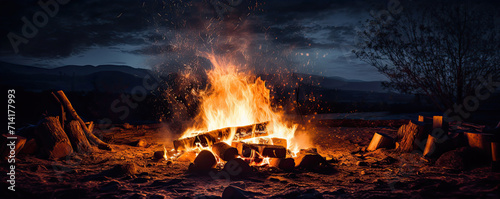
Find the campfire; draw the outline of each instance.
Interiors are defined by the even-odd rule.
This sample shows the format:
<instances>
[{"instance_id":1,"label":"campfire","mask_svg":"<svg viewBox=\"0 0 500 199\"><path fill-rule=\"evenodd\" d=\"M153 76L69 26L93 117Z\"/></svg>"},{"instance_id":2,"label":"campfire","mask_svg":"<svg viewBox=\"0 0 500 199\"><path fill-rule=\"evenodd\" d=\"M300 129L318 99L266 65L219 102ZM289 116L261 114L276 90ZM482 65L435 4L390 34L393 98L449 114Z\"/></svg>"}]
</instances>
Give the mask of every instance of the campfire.
<instances>
[{"instance_id":1,"label":"campfire","mask_svg":"<svg viewBox=\"0 0 500 199\"><path fill-rule=\"evenodd\" d=\"M319 156L316 149L298 150L302 147L309 147L294 138L298 125L287 121L283 113L271 106L270 90L265 86L265 81L243 70L241 66L227 59L213 55L206 55L214 67L207 72L209 84L208 88L199 93L201 100L200 111L194 119L194 125L185 131L181 137L173 142L174 146L169 155L165 155L167 160L189 160L195 163L189 169L195 171L205 171L235 159L242 160L251 166L269 166L286 170L290 170L300 165L305 156ZM322 162L315 160L318 165Z\"/></svg>"}]
</instances>

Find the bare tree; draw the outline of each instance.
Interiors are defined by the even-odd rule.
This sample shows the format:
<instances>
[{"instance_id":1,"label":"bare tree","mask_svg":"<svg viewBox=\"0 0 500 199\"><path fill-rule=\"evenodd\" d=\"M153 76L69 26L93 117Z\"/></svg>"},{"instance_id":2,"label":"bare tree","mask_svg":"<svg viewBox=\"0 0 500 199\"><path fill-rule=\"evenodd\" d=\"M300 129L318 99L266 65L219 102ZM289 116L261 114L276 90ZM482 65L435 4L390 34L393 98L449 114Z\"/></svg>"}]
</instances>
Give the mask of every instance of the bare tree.
<instances>
[{"instance_id":1,"label":"bare tree","mask_svg":"<svg viewBox=\"0 0 500 199\"><path fill-rule=\"evenodd\" d=\"M359 43L360 49L353 51L360 59L374 66L391 81L384 85L391 89L410 94L426 94L431 98L437 107L444 111L456 104L461 104L466 97L474 94L476 87L482 84L481 78L486 78L490 75L494 80L498 80L500 76L500 37L498 23L494 12L489 10L488 6L460 2L449 5L445 4L419 7L406 6L404 11L396 15L387 15L383 18L374 16L367 24L363 32L358 32L363 40Z\"/></svg>"}]
</instances>

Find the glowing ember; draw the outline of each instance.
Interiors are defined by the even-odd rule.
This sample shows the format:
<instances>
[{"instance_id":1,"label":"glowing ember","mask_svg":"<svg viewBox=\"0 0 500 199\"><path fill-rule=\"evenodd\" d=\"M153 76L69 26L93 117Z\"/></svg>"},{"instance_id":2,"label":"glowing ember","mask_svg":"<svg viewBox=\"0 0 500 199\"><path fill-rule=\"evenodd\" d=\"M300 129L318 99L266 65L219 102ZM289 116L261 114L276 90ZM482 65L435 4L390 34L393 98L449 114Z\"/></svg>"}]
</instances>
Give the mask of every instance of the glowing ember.
<instances>
[{"instance_id":1,"label":"glowing ember","mask_svg":"<svg viewBox=\"0 0 500 199\"><path fill-rule=\"evenodd\" d=\"M164 155L163 156L165 160L168 160L167 151L167 150L164 145Z\"/></svg>"}]
</instances>

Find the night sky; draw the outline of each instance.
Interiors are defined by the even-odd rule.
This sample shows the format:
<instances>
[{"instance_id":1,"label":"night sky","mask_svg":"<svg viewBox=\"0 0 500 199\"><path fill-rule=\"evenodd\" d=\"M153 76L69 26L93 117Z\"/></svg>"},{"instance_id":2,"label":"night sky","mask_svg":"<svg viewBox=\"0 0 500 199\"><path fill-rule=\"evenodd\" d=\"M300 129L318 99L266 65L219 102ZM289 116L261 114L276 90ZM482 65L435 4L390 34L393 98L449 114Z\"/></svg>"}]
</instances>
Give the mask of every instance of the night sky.
<instances>
[{"instance_id":1,"label":"night sky","mask_svg":"<svg viewBox=\"0 0 500 199\"><path fill-rule=\"evenodd\" d=\"M158 69L174 73L187 67L203 67L204 61L199 56L199 52L213 52L217 54L241 54L242 63L254 68L259 72L274 72L278 70L369 81L386 79L375 68L357 59L351 51L359 39L357 33L372 13L376 13L387 9L399 1L355 1L351 0L323 1L292 0L288 1L246 1L240 0L166 1L94 0L65 2L61 0L57 4L58 10L52 5L48 8L53 13L48 13L35 1L2 1L0 6L1 26L1 52L0 61L49 68L67 65L101 65L105 64L124 65L141 68ZM26 23L34 23L33 16L38 22L37 32L24 31L33 38L24 37L23 29ZM26 39L25 43L18 41L18 52L16 53L10 41L14 36Z\"/></svg>"}]
</instances>

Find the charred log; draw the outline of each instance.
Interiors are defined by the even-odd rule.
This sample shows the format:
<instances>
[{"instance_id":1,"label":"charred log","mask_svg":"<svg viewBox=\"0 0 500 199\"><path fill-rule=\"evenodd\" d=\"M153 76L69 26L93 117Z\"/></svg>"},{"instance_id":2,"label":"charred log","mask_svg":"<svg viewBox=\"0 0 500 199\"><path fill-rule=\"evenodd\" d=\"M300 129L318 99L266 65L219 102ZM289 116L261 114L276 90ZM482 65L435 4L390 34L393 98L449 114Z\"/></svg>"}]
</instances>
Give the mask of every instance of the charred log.
<instances>
[{"instance_id":1,"label":"charred log","mask_svg":"<svg viewBox=\"0 0 500 199\"><path fill-rule=\"evenodd\" d=\"M83 121L79 116L67 97L66 97L65 93L61 90L56 92L58 93L56 94L60 101L73 118L80 123L81 127L85 133L85 134L89 141L98 146L100 149L111 150L111 148L109 145L98 138L92 133Z\"/></svg>"},{"instance_id":2,"label":"charred log","mask_svg":"<svg viewBox=\"0 0 500 199\"><path fill-rule=\"evenodd\" d=\"M414 150L419 149L419 146L425 144L425 139L427 138L428 132L426 128L424 127L425 123L421 122L411 121L409 123L400 127L397 133L399 138L401 138L398 150L402 152L410 152Z\"/></svg>"},{"instance_id":3,"label":"charred log","mask_svg":"<svg viewBox=\"0 0 500 199\"><path fill-rule=\"evenodd\" d=\"M234 147L229 146L229 145L224 142L220 142L213 145L212 148L213 153L215 154L223 160L225 161L229 161L237 157L238 155L238 150Z\"/></svg>"},{"instance_id":4,"label":"charred log","mask_svg":"<svg viewBox=\"0 0 500 199\"><path fill-rule=\"evenodd\" d=\"M84 153L91 152L93 151L93 147L89 142L79 122L74 120L73 119L66 127L66 133L70 141L74 151L80 153Z\"/></svg>"},{"instance_id":5,"label":"charred log","mask_svg":"<svg viewBox=\"0 0 500 199\"><path fill-rule=\"evenodd\" d=\"M73 152L72 146L68 137L60 125L59 117L47 117L42 120L37 131L37 140L39 140L40 146L40 150L41 156L51 159L57 159L65 157Z\"/></svg>"}]
</instances>

